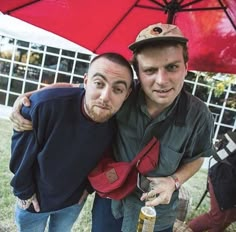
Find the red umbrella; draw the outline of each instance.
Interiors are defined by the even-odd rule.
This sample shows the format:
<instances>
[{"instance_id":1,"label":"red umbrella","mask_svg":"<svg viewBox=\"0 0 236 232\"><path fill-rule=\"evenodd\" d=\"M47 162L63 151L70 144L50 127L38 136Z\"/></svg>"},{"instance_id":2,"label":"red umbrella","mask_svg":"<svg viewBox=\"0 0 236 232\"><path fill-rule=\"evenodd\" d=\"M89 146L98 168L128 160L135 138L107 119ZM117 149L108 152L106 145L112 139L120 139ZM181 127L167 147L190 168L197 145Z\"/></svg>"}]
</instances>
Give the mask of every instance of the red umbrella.
<instances>
[{"instance_id":1,"label":"red umbrella","mask_svg":"<svg viewBox=\"0 0 236 232\"><path fill-rule=\"evenodd\" d=\"M189 40L190 61L189 68L193 70L215 72L232 73L236 73L236 0L122 0L118 1L114 0L58 0L0 0L0 11L11 15L64 37L89 49L95 53L101 53L107 51L114 51L122 53L129 59L132 55L127 46L134 41L139 31L151 24L159 22L165 23L168 22L178 25L185 35Z\"/></svg>"}]
</instances>

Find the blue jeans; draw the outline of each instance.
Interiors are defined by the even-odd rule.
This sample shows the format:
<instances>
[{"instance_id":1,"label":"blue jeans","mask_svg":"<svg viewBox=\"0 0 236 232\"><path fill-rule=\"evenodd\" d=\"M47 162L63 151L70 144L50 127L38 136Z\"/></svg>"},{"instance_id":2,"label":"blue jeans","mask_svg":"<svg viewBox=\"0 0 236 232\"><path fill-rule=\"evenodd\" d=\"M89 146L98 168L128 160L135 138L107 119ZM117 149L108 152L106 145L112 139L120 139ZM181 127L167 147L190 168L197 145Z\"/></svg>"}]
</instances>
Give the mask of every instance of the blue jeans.
<instances>
[{"instance_id":1,"label":"blue jeans","mask_svg":"<svg viewBox=\"0 0 236 232\"><path fill-rule=\"evenodd\" d=\"M60 210L42 213L32 213L22 209L17 206L16 205L15 215L15 219L17 227L18 232L44 232L47 225L47 220L48 222L48 231L51 232L70 232L72 227L74 223L78 217L80 212L83 207L83 204L76 204L69 207Z\"/></svg>"},{"instance_id":2,"label":"blue jeans","mask_svg":"<svg viewBox=\"0 0 236 232\"><path fill-rule=\"evenodd\" d=\"M119 219L115 219L112 213L111 208L111 201L112 200L99 197L96 193L93 205L92 214L92 232L121 232L121 230L123 218Z\"/></svg>"},{"instance_id":3,"label":"blue jeans","mask_svg":"<svg viewBox=\"0 0 236 232\"><path fill-rule=\"evenodd\" d=\"M121 232L123 218L115 219L112 213L111 208L111 201L112 200L99 197L96 193L93 205L92 214L92 232L111 232L109 231L116 232ZM173 230L173 225L169 228L158 232L172 232Z\"/></svg>"}]
</instances>

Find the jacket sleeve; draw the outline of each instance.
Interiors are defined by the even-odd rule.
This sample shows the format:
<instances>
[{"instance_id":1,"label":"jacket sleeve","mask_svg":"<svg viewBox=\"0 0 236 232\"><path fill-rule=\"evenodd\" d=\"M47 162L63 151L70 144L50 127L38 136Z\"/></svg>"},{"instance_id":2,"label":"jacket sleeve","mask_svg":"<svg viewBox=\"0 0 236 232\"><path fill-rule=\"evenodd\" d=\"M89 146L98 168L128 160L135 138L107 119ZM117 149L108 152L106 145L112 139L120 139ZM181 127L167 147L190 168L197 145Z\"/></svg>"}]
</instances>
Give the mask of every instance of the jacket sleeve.
<instances>
[{"instance_id":1,"label":"jacket sleeve","mask_svg":"<svg viewBox=\"0 0 236 232\"><path fill-rule=\"evenodd\" d=\"M11 149L10 170L14 175L11 181L11 185L13 188L13 194L23 200L25 200L29 198L35 193L35 189L34 176L33 174L37 164L36 159L37 161L37 156L39 149L37 138L37 132L35 128L31 131L27 131L21 132L14 131L12 138ZM31 120L32 120L31 110L33 109L29 108L23 107L22 112L23 116Z\"/></svg>"}]
</instances>

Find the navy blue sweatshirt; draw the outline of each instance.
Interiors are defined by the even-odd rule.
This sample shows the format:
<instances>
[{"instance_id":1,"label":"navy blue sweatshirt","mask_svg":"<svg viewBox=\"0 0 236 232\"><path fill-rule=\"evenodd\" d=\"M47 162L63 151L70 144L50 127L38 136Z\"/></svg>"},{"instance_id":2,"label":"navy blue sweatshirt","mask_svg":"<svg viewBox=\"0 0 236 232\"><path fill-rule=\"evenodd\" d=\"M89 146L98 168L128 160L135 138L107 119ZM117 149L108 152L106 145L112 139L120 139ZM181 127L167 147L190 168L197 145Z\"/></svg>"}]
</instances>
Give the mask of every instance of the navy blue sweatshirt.
<instances>
[{"instance_id":1,"label":"navy blue sweatshirt","mask_svg":"<svg viewBox=\"0 0 236 232\"><path fill-rule=\"evenodd\" d=\"M84 89L78 88L52 88L32 94L31 100L31 107L23 107L22 112L23 116L33 121L33 131L18 132L14 131L11 148L12 152L10 163L10 169L14 174L11 184L13 188L14 195L22 199L29 199L35 192L41 208L41 212L47 212L64 208L74 204L78 202L84 190L88 184L87 177L88 173L92 170L112 141L115 129L114 118L104 123L96 123L87 118L82 112L82 104L84 93ZM34 211L32 205L29 211Z\"/></svg>"}]
</instances>

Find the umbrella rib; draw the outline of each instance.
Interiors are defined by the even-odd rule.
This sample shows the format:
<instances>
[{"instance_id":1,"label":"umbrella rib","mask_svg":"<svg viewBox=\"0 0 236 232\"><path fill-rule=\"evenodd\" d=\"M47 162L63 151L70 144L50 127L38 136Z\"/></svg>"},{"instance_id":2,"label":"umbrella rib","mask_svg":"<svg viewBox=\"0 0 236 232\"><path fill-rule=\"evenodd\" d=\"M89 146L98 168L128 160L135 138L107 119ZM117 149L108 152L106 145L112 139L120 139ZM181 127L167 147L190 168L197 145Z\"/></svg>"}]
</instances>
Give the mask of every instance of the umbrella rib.
<instances>
[{"instance_id":1,"label":"umbrella rib","mask_svg":"<svg viewBox=\"0 0 236 232\"><path fill-rule=\"evenodd\" d=\"M236 31L236 26L229 14L226 9L226 6L225 8L221 0L218 0L219 3L222 7L226 15L234 28Z\"/></svg>"},{"instance_id":2,"label":"umbrella rib","mask_svg":"<svg viewBox=\"0 0 236 232\"><path fill-rule=\"evenodd\" d=\"M124 19L136 5L137 1L138 2L137 0L123 16L114 26L104 38L98 45L95 49L94 52L95 54L96 52L99 48L104 42L113 32L120 24Z\"/></svg>"},{"instance_id":3,"label":"umbrella rib","mask_svg":"<svg viewBox=\"0 0 236 232\"><path fill-rule=\"evenodd\" d=\"M227 7L225 6L224 5L221 0L218 0L218 1L221 6L217 7L214 7L198 8L184 9L184 8L194 4L203 1L201 0L195 0L186 4L180 5L181 8L176 11L179 12L196 11L200 11L217 10L223 10L225 13L227 17L231 23L234 29L236 30L236 26L232 19L227 11ZM167 13L166 6L154 0L150 0L150 2L153 2L163 8L160 8L154 7L142 5L136 5L136 7L144 8L148 9L164 11L166 13Z\"/></svg>"},{"instance_id":4,"label":"umbrella rib","mask_svg":"<svg viewBox=\"0 0 236 232\"><path fill-rule=\"evenodd\" d=\"M41 0L32 0L31 2L24 4L20 6L14 8L6 11L7 12L2 12L9 15L13 12L17 10L28 6L29 5L33 4Z\"/></svg>"},{"instance_id":5,"label":"umbrella rib","mask_svg":"<svg viewBox=\"0 0 236 232\"><path fill-rule=\"evenodd\" d=\"M201 1L203 0L196 0L191 2L190 2L181 6L182 9L178 11L180 12L189 11L196 11L213 10L223 10L234 28L236 31L236 26L232 19L227 11L227 7L222 3L222 0L218 0L218 1L220 5L220 7L214 7L200 8L184 9L182 8L184 8L191 5Z\"/></svg>"},{"instance_id":6,"label":"umbrella rib","mask_svg":"<svg viewBox=\"0 0 236 232\"><path fill-rule=\"evenodd\" d=\"M223 10L227 8L223 7L225 8L221 7L210 7L206 8L198 8L184 9L179 10L182 11L201 11L216 10Z\"/></svg>"},{"instance_id":7,"label":"umbrella rib","mask_svg":"<svg viewBox=\"0 0 236 232\"><path fill-rule=\"evenodd\" d=\"M161 4L160 2L153 0L149 0L149 1L154 3L158 5L163 8L165 8L165 5Z\"/></svg>"},{"instance_id":8,"label":"umbrella rib","mask_svg":"<svg viewBox=\"0 0 236 232\"><path fill-rule=\"evenodd\" d=\"M137 5L136 7L142 8L155 10L166 11L165 9L161 8L154 7L142 5Z\"/></svg>"}]
</instances>

